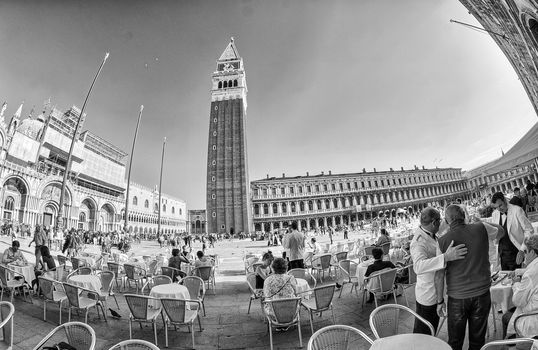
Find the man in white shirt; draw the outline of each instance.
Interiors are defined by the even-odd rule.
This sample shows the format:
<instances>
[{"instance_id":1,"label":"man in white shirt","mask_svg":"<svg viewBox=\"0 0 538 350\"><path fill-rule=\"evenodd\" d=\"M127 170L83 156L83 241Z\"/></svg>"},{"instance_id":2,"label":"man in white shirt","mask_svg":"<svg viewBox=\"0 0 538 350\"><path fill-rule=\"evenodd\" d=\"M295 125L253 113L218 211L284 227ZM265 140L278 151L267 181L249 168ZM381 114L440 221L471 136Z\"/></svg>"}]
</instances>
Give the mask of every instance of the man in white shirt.
<instances>
[{"instance_id":1,"label":"man in white shirt","mask_svg":"<svg viewBox=\"0 0 538 350\"><path fill-rule=\"evenodd\" d=\"M437 297L435 287L435 272L445 268L446 262L450 261L463 259L468 251L464 245L450 246L445 253L437 256L437 252L438 246L436 237L441 221L441 217L439 211L431 207L427 207L422 210L420 217L420 226L415 232L411 244L411 253L413 264L413 268L417 276L417 281L415 289L416 299L416 312L431 323L436 331L439 321L439 317L437 313ZM430 334L429 328L425 326L422 322L415 321L414 329L414 333Z\"/></svg>"},{"instance_id":2,"label":"man in white shirt","mask_svg":"<svg viewBox=\"0 0 538 350\"><path fill-rule=\"evenodd\" d=\"M288 267L290 270L294 268L304 268L304 259L305 237L302 233L298 231L298 227L297 222L293 221L291 227L293 231L285 235L282 244L284 249L289 250L289 263Z\"/></svg>"}]
</instances>

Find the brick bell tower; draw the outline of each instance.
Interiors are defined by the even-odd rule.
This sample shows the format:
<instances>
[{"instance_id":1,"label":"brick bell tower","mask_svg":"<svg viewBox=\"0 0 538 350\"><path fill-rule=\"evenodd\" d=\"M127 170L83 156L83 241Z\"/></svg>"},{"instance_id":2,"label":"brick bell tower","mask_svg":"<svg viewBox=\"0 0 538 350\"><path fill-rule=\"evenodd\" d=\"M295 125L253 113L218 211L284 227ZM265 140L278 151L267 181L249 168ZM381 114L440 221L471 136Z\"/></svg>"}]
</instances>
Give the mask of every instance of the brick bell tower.
<instances>
[{"instance_id":1,"label":"brick bell tower","mask_svg":"<svg viewBox=\"0 0 538 350\"><path fill-rule=\"evenodd\" d=\"M233 37L230 42L216 63L216 70L212 75L211 101L208 146L206 209L208 233L229 233L250 232L252 220L251 214L247 157L246 131L247 89L245 72L242 59L239 55Z\"/></svg>"}]
</instances>

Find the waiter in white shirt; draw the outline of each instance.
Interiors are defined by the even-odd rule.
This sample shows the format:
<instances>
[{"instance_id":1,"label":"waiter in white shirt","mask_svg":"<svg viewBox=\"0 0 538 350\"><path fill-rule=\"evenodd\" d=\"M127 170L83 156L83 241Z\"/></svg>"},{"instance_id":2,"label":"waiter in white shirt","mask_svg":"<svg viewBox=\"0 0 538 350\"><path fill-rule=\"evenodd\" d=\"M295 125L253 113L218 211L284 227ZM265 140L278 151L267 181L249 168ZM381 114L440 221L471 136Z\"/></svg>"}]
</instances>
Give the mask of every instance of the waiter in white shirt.
<instances>
[{"instance_id":1,"label":"waiter in white shirt","mask_svg":"<svg viewBox=\"0 0 538 350\"><path fill-rule=\"evenodd\" d=\"M415 231L410 250L413 263L413 268L417 276L417 281L415 289L416 299L416 312L425 319L430 322L436 332L439 322L439 317L437 313L437 299L434 281L435 277L435 272L445 268L446 262L463 259L467 253L467 249L464 244L453 247L453 243L451 243L446 252L440 255L436 255L438 246L436 238L441 222L440 212L432 207L425 207L420 214L420 227ZM413 333L417 333L430 334L430 329L417 319L415 321Z\"/></svg>"}]
</instances>

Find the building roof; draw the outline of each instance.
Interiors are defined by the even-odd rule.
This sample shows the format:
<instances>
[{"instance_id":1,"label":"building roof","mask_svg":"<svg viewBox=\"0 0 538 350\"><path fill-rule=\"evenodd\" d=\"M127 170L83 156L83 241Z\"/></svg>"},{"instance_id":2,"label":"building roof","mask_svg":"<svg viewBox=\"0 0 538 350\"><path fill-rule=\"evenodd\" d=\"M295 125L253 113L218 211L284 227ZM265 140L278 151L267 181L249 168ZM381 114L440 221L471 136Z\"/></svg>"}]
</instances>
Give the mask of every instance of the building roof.
<instances>
[{"instance_id":1,"label":"building roof","mask_svg":"<svg viewBox=\"0 0 538 350\"><path fill-rule=\"evenodd\" d=\"M232 37L229 44L228 45L219 58L219 61L236 60L240 59L237 48L236 47L234 42L234 38Z\"/></svg>"},{"instance_id":2,"label":"building roof","mask_svg":"<svg viewBox=\"0 0 538 350\"><path fill-rule=\"evenodd\" d=\"M538 157L538 123L536 123L516 144L501 157L476 168L469 170L465 175L470 178L479 175L491 175L506 170L511 169L526 162Z\"/></svg>"}]
</instances>

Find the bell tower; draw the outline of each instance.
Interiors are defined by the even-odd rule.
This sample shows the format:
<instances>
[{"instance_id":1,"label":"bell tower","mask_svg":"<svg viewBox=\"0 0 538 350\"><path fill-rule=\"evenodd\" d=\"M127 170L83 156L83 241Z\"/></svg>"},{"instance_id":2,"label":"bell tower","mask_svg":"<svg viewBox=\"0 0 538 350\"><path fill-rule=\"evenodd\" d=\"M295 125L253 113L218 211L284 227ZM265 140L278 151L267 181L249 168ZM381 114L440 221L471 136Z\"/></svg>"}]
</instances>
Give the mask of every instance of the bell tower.
<instances>
[{"instance_id":1,"label":"bell tower","mask_svg":"<svg viewBox=\"0 0 538 350\"><path fill-rule=\"evenodd\" d=\"M208 146L206 207L207 233L229 233L250 232L252 220L251 215L247 157L246 128L247 96L246 77L242 59L239 55L233 37L216 63L216 69L212 76L211 101Z\"/></svg>"}]
</instances>

